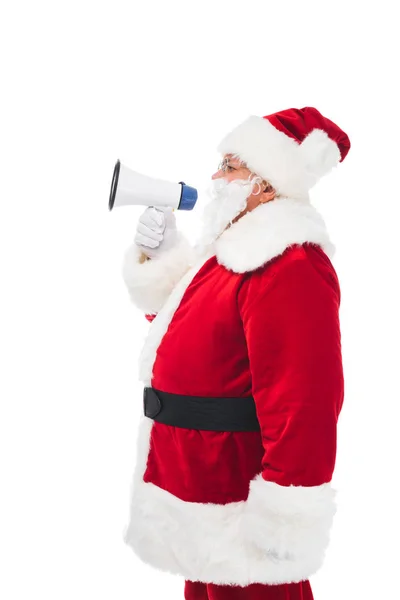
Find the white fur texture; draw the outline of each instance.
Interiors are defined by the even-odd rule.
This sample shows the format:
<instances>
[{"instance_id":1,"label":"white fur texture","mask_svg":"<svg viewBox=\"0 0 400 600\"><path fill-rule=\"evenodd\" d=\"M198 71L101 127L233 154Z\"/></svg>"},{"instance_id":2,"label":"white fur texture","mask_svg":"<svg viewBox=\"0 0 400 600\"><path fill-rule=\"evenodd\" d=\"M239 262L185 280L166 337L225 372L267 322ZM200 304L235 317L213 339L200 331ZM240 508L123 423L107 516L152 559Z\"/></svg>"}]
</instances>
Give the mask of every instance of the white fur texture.
<instances>
[{"instance_id":1,"label":"white fur texture","mask_svg":"<svg viewBox=\"0 0 400 600\"><path fill-rule=\"evenodd\" d=\"M149 314L158 312L176 284L189 268L193 250L189 243L183 235L179 233L178 243L172 248L161 253L159 257L140 263L139 258L142 252L138 245L134 243L127 249L123 258L122 275L128 290L129 295L133 303L140 309Z\"/></svg>"},{"instance_id":2,"label":"white fur texture","mask_svg":"<svg viewBox=\"0 0 400 600\"><path fill-rule=\"evenodd\" d=\"M318 130L322 135L310 133L310 140L305 139L302 144L275 128L268 120L258 116L252 115L226 135L217 148L221 154L233 153L239 155L250 169L270 182L281 195L302 199L306 198L309 190L321 176L327 173L329 169L335 165L334 159L339 151L335 142L331 140L326 144L322 143L323 133L327 137L325 132ZM338 149L335 156L332 150L332 144ZM329 146L328 153L325 146ZM322 150L322 157L318 156Z\"/></svg>"},{"instance_id":3,"label":"white fur texture","mask_svg":"<svg viewBox=\"0 0 400 600\"><path fill-rule=\"evenodd\" d=\"M131 498L129 523L124 530L123 539L143 561L159 569L196 581L245 586L256 582L270 584L297 582L307 579L322 566L325 550L329 542L329 531L335 510L334 492L329 483L310 488L300 487L284 487L261 479L261 475L251 482L249 500L222 505L185 502L155 485L137 480Z\"/></svg>"},{"instance_id":4,"label":"white fur texture","mask_svg":"<svg viewBox=\"0 0 400 600\"><path fill-rule=\"evenodd\" d=\"M236 273L242 273L254 270L281 253L289 246L293 244L302 244L306 242L313 242L320 245L328 256L332 258L335 252L335 247L330 241L324 220L320 214L311 203L304 201L287 198L277 198L272 201L260 205L252 211L248 212L222 234L216 242L216 253L218 262Z\"/></svg>"},{"instance_id":5,"label":"white fur texture","mask_svg":"<svg viewBox=\"0 0 400 600\"><path fill-rule=\"evenodd\" d=\"M334 511L334 493L329 484L309 488L301 487L284 487L264 480L258 475L251 483L248 501L220 505L185 502L157 486L143 481L150 445L152 420L142 416L138 436L136 466L131 487L130 518L123 535L125 541L143 561L155 567L193 580L245 586L257 582L271 584L295 582L307 579L322 566ZM144 385L151 385L153 367L159 345L189 285L203 264L215 253L220 263L237 272L251 271L282 252L288 245L309 241L318 242L331 257L334 249L330 242L322 219L313 207L307 203L286 199L278 199L259 207L239 220L223 233L209 253L197 259L172 290L152 322L139 359L139 376Z\"/></svg>"},{"instance_id":6,"label":"white fur texture","mask_svg":"<svg viewBox=\"0 0 400 600\"><path fill-rule=\"evenodd\" d=\"M152 372L157 350L180 303L187 288L202 265L215 253L218 263L237 273L242 273L254 270L281 253L291 244L301 244L307 241L319 244L331 259L336 249L329 238L324 220L313 205L307 202L285 198L279 198L261 205L238 220L219 237L209 251L202 256L196 256L193 249L191 253L192 262L190 267L168 295L151 324L139 357L139 379L147 386L151 386Z\"/></svg>"},{"instance_id":7,"label":"white fur texture","mask_svg":"<svg viewBox=\"0 0 400 600\"><path fill-rule=\"evenodd\" d=\"M323 130L315 129L303 140L299 147L299 151L302 156L304 166L310 178L311 184L314 185L320 178L328 173L339 164L341 156L339 148L335 142Z\"/></svg>"}]
</instances>

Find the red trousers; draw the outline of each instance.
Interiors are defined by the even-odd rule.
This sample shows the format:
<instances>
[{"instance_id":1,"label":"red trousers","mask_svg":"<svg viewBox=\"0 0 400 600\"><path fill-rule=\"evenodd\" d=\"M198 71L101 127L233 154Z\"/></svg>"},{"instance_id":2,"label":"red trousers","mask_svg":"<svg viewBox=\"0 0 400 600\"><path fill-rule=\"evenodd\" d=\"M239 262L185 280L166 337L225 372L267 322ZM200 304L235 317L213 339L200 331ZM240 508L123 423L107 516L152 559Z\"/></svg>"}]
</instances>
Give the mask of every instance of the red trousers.
<instances>
[{"instance_id":1,"label":"red trousers","mask_svg":"<svg viewBox=\"0 0 400 600\"><path fill-rule=\"evenodd\" d=\"M268 585L256 583L245 587L209 584L185 580L184 596L185 600L313 600L313 596L309 580L293 583L274 585Z\"/></svg>"}]
</instances>

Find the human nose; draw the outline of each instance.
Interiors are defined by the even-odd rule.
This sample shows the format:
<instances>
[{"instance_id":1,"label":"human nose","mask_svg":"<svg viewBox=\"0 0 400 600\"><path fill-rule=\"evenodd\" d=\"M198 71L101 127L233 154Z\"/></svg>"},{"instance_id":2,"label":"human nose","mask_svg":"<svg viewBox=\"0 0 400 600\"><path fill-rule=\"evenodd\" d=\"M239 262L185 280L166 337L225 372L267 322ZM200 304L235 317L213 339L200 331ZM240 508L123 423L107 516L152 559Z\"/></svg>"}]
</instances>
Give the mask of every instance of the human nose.
<instances>
[{"instance_id":1,"label":"human nose","mask_svg":"<svg viewBox=\"0 0 400 600\"><path fill-rule=\"evenodd\" d=\"M214 180L218 178L220 178L224 176L222 169L220 169L212 175L211 179Z\"/></svg>"}]
</instances>

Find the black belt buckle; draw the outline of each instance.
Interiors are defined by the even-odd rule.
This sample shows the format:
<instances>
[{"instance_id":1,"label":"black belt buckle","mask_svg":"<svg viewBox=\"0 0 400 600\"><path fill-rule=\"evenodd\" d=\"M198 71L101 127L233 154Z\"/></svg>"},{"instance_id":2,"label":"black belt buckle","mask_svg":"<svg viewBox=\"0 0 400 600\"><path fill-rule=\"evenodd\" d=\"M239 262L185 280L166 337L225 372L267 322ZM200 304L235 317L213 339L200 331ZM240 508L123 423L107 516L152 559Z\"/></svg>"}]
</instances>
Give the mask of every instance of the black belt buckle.
<instances>
[{"instance_id":1,"label":"black belt buckle","mask_svg":"<svg viewBox=\"0 0 400 600\"><path fill-rule=\"evenodd\" d=\"M143 402L144 415L150 418L154 419L160 412L162 408L161 400L160 399L152 387L144 387Z\"/></svg>"}]
</instances>

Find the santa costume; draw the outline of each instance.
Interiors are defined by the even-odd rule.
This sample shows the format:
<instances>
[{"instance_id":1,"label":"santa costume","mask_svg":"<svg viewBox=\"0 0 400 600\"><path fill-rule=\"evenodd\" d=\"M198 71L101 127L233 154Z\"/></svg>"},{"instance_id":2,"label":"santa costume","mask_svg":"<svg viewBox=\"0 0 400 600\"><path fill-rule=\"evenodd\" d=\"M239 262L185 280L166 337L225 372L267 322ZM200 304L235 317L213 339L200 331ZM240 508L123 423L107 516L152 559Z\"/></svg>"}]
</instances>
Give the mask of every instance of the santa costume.
<instances>
[{"instance_id":1,"label":"santa costume","mask_svg":"<svg viewBox=\"0 0 400 600\"><path fill-rule=\"evenodd\" d=\"M143 410L138 436L137 461L131 486L130 515L123 539L145 563L185 578L185 597L189 600L312 600L309 578L322 566L336 507L331 481L335 465L337 424L344 396L339 314L340 298L339 280L331 261L335 250L323 219L310 202L309 189L346 157L350 144L347 134L314 108L288 109L265 117L251 116L225 137L217 148L223 154L235 154L254 172L272 184L279 196L242 216L217 238L207 253L199 256L181 233L177 244L156 259L140 262L141 250L133 243L124 256L123 275L133 302L150 320L149 331L139 358L139 375L144 387Z\"/></svg>"}]
</instances>

